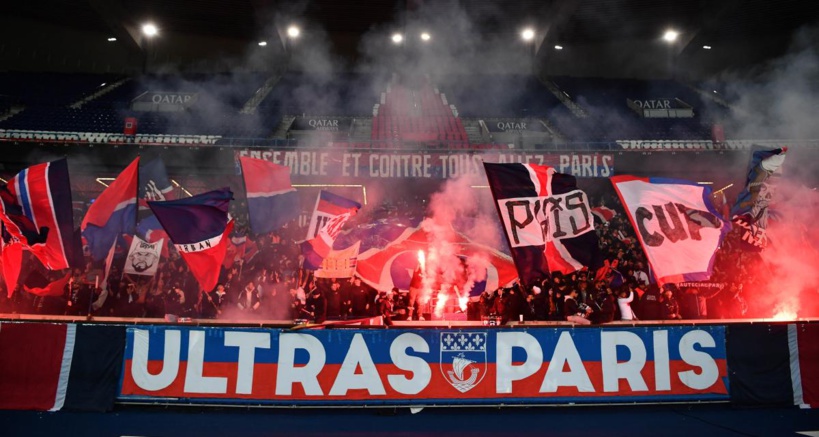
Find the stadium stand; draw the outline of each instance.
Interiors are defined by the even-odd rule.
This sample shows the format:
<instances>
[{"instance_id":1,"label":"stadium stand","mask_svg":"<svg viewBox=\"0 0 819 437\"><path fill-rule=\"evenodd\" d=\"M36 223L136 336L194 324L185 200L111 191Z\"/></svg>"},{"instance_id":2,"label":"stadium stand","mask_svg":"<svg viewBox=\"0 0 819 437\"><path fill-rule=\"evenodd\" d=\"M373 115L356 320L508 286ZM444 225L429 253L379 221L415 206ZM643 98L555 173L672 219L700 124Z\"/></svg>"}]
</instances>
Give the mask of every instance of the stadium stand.
<instances>
[{"instance_id":1,"label":"stadium stand","mask_svg":"<svg viewBox=\"0 0 819 437\"><path fill-rule=\"evenodd\" d=\"M711 136L711 127L728 115L727 84L706 83L689 85L669 80L646 80L556 77L543 81L533 76L499 75L454 76L431 79L427 77L382 77L375 74L345 73L330 76L291 72L283 75L254 110L244 114L241 109L259 88L277 78L255 73L167 75L147 75L130 79L113 75L0 73L0 129L16 133L16 138L41 139L54 133L73 133L84 142L118 137L90 134L122 134L125 117L138 118L138 133L169 144L191 144L191 139L202 137L232 138L229 144L246 142L238 139L288 139L292 120L298 116L352 117L354 121L347 138L333 138L330 142L371 143L372 147L422 146L426 148L462 148L492 140L481 126L483 119L540 120L549 132L534 141L619 142L631 148L667 147L662 141L670 141L668 148L700 148ZM197 95L195 102L178 111L133 111L132 102L147 93L184 93ZM646 118L626 102L668 99L693 113L689 118ZM583 117L568 107L576 103L587 116ZM710 88L718 91L718 98L707 95ZM10 109L24 107L23 111L13 115Z\"/></svg>"},{"instance_id":2,"label":"stadium stand","mask_svg":"<svg viewBox=\"0 0 819 437\"><path fill-rule=\"evenodd\" d=\"M640 138L647 140L701 140L710 138L711 125L725 117L728 108L722 107L712 100L706 100L699 94L685 86L674 81L660 80L612 79L557 77L552 79L559 89L587 112L589 117L582 119L575 116L566 107L557 109L550 117L562 132L572 139L591 141L627 140ZM627 100L643 101L661 99L680 100L693 108L693 118L646 118L639 115L627 105Z\"/></svg>"}]
</instances>

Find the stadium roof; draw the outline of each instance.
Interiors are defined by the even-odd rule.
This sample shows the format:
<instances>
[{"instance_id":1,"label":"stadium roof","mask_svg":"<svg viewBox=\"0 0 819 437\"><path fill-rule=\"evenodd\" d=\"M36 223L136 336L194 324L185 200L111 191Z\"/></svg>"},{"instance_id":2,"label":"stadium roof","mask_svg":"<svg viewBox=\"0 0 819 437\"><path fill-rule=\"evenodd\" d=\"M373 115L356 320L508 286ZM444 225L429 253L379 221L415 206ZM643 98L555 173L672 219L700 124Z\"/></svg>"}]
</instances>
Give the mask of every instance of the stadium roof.
<instances>
[{"instance_id":1,"label":"stadium roof","mask_svg":"<svg viewBox=\"0 0 819 437\"><path fill-rule=\"evenodd\" d=\"M326 32L339 54L355 56L359 38L375 29L400 29L409 22L423 22L430 12L457 9L468 17L475 30L483 35L492 34L516 36L524 24L538 29L540 40L549 46L557 44L567 47L577 44L626 40L656 40L664 29L671 27L682 31L678 47L679 52L705 45L718 46L724 42L780 37L784 43L794 30L817 20L819 7L815 1L777 0L672 1L642 0L471 0L450 1L418 0L381 1L375 0L317 0L307 1L277 0L50 0L25 1L2 1L0 15L10 19L19 18L87 31L108 32L134 49L140 48L138 25L148 20L155 21L164 34L207 35L250 43L285 36L281 28L294 21ZM428 29L433 35L453 29Z\"/></svg>"}]
</instances>

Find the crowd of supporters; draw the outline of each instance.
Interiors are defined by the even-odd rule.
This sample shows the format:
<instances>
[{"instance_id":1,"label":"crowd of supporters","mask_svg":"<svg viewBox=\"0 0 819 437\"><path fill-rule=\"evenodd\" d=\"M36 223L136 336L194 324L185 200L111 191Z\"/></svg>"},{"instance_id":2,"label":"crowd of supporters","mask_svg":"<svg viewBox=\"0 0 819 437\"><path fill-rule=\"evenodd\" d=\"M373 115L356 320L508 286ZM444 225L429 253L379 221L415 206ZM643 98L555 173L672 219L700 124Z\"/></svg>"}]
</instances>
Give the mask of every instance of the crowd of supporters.
<instances>
[{"instance_id":1,"label":"crowd of supporters","mask_svg":"<svg viewBox=\"0 0 819 437\"><path fill-rule=\"evenodd\" d=\"M302 320L316 322L383 316L388 322L392 320L433 318L431 302L412 310L406 290L376 290L357 278L317 279L301 267L303 260L297 241L303 238L305 230L292 222L279 231L253 238L257 252L249 261L238 257L228 261L222 269L218 287L209 293L201 293L197 282L180 256L171 247L154 277L122 275L121 263L114 263L106 293L102 293L98 283L89 279L92 263L84 270L75 268L61 295L40 296L29 293L19 286L9 299L5 289L0 292L0 313L60 314L97 317L200 318L235 320ZM712 282L659 286L652 283L647 260L617 199L609 196L604 202L619 213L606 223L596 222L602 267L565 275L555 272L537 283L485 291L470 301L463 312L468 319L505 323L509 321L569 321L580 324L605 323L617 320L662 320L742 317L747 311L742 284L731 280L743 272L734 255L733 241L729 238L720 252ZM233 211L238 234L246 234L248 227L242 204L237 202ZM406 214L415 210L406 203L382 206L385 217ZM42 270L25 273L42 276L50 281L58 280L61 274Z\"/></svg>"}]
</instances>

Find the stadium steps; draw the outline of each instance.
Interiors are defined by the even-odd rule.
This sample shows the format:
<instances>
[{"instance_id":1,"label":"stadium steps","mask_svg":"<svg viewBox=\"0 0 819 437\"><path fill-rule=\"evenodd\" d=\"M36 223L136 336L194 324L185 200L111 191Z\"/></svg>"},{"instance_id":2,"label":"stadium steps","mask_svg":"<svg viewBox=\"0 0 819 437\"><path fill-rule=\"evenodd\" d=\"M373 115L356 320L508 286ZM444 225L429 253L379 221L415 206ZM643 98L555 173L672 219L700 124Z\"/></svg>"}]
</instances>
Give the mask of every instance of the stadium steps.
<instances>
[{"instance_id":1,"label":"stadium steps","mask_svg":"<svg viewBox=\"0 0 819 437\"><path fill-rule=\"evenodd\" d=\"M287 139L287 134L296 118L297 117L290 115L283 116L281 121L272 135L269 136L268 139Z\"/></svg>"},{"instance_id":2,"label":"stadium steps","mask_svg":"<svg viewBox=\"0 0 819 437\"><path fill-rule=\"evenodd\" d=\"M537 118L538 121L542 122L552 137L553 142L561 142L565 141L565 137L556 126L545 117Z\"/></svg>"},{"instance_id":3,"label":"stadium steps","mask_svg":"<svg viewBox=\"0 0 819 437\"><path fill-rule=\"evenodd\" d=\"M25 109L25 106L12 106L7 112L1 115L0 116L0 122L4 121L9 119L15 115L21 112Z\"/></svg>"},{"instance_id":4,"label":"stadium steps","mask_svg":"<svg viewBox=\"0 0 819 437\"><path fill-rule=\"evenodd\" d=\"M578 105L552 81L538 77L538 78L551 93L557 98L578 118L587 118L588 114L583 108Z\"/></svg>"},{"instance_id":5,"label":"stadium steps","mask_svg":"<svg viewBox=\"0 0 819 437\"><path fill-rule=\"evenodd\" d=\"M680 82L680 84L697 93L704 97L708 100L711 100L722 106L726 108L733 109L732 105L730 105L727 101L716 94L700 88L691 83L685 82Z\"/></svg>"},{"instance_id":6,"label":"stadium steps","mask_svg":"<svg viewBox=\"0 0 819 437\"><path fill-rule=\"evenodd\" d=\"M367 118L361 117L359 118L354 118L353 120L350 139L353 142L367 142L371 141L372 132L373 124L372 118Z\"/></svg>"},{"instance_id":7,"label":"stadium steps","mask_svg":"<svg viewBox=\"0 0 819 437\"><path fill-rule=\"evenodd\" d=\"M467 135L467 138L470 144L484 144L489 142L489 139L484 137L483 130L480 124L482 122L477 119L462 119L464 129Z\"/></svg>"},{"instance_id":8,"label":"stadium steps","mask_svg":"<svg viewBox=\"0 0 819 437\"><path fill-rule=\"evenodd\" d=\"M99 89L93 93L84 97L76 102L68 106L73 109L80 109L83 105L96 99L112 91L121 86L132 79L128 78L124 78Z\"/></svg>"},{"instance_id":9,"label":"stadium steps","mask_svg":"<svg viewBox=\"0 0 819 437\"><path fill-rule=\"evenodd\" d=\"M268 78L265 82L243 106L239 113L246 114L251 114L255 113L258 107L270 93L278 82L282 79L283 75L281 72Z\"/></svg>"}]
</instances>

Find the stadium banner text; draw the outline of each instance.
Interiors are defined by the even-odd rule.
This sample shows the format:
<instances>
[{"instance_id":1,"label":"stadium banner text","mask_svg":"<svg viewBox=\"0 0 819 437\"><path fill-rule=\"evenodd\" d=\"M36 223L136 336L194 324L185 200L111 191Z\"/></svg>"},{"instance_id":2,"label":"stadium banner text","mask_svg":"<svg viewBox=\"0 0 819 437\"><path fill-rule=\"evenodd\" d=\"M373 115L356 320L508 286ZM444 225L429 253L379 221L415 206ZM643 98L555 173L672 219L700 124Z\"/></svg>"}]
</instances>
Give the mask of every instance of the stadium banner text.
<instances>
[{"instance_id":1,"label":"stadium banner text","mask_svg":"<svg viewBox=\"0 0 819 437\"><path fill-rule=\"evenodd\" d=\"M379 405L556 404L578 402L656 402L728 400L728 374L726 366L725 328L721 326L580 329L540 328L508 330L441 329L413 330L304 330L296 332L277 329L156 326L128 327L119 400L180 403L245 403L279 405Z\"/></svg>"},{"instance_id":2,"label":"stadium banner text","mask_svg":"<svg viewBox=\"0 0 819 437\"><path fill-rule=\"evenodd\" d=\"M269 161L290 167L292 176L372 178L418 178L439 179L454 178L465 175L483 175L482 162L501 163L530 163L555 167L558 172L569 174L579 177L609 177L614 175L614 158L613 154L589 153L499 153L495 151L484 153L407 153L383 151L384 153L348 151L296 151L248 149L236 152L236 156L248 156Z\"/></svg>"}]
</instances>

